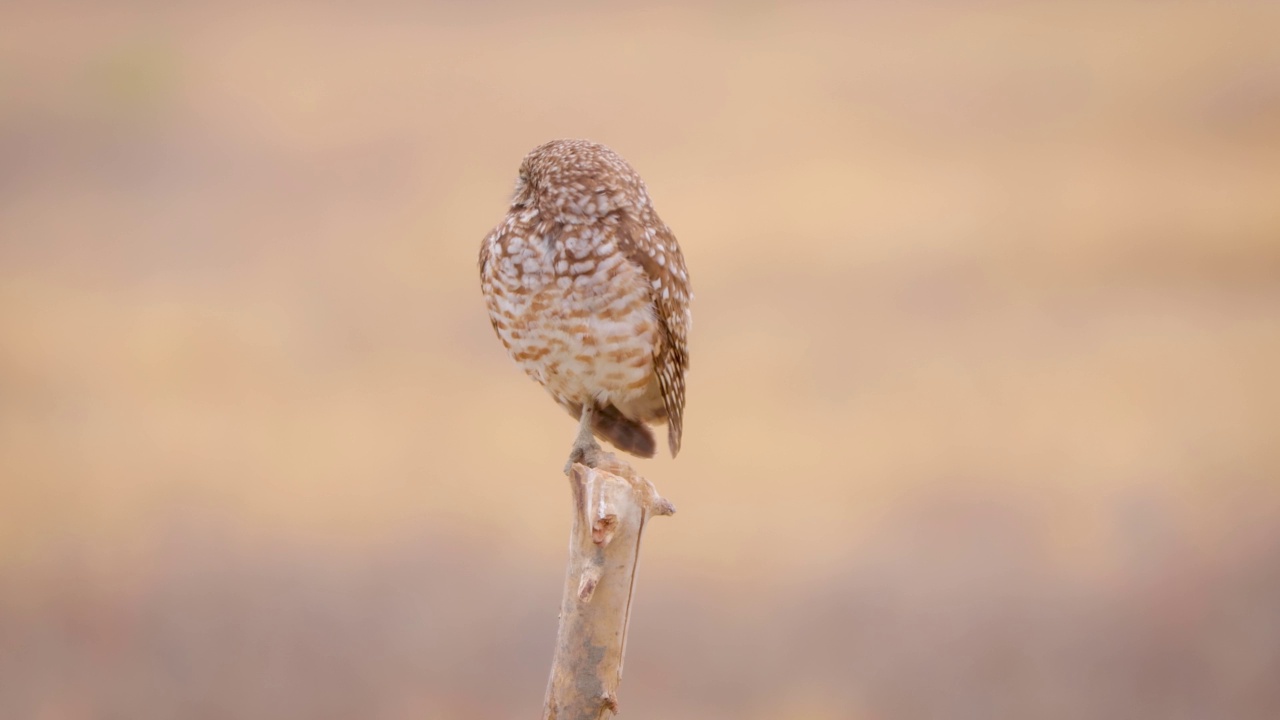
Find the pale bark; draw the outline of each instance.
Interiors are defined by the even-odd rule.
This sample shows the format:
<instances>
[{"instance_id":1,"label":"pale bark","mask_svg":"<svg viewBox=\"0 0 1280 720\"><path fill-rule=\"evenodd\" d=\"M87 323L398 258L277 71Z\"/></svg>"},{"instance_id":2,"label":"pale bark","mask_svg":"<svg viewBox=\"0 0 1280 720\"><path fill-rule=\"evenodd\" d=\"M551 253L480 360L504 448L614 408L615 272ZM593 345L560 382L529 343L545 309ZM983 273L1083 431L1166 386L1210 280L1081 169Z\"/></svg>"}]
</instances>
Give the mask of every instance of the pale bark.
<instances>
[{"instance_id":1,"label":"pale bark","mask_svg":"<svg viewBox=\"0 0 1280 720\"><path fill-rule=\"evenodd\" d=\"M590 466L573 461L568 472L574 500L574 519L570 541L570 553L555 653L544 705L543 720L594 720L611 717L618 712L617 689L621 679L625 646L642 532L649 517L673 514L673 505L658 495L654 486L612 455L592 452L585 458Z\"/></svg>"}]
</instances>

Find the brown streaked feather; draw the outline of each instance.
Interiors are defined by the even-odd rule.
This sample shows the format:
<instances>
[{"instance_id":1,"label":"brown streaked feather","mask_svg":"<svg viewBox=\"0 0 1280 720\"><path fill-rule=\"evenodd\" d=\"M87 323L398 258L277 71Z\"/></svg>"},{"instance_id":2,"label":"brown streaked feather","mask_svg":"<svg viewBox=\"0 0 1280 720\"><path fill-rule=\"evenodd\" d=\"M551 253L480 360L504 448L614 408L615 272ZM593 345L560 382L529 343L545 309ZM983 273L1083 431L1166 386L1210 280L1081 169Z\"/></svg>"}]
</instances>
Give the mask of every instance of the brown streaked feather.
<instances>
[{"instance_id":1,"label":"brown streaked feather","mask_svg":"<svg viewBox=\"0 0 1280 720\"><path fill-rule=\"evenodd\" d=\"M667 416L669 447L673 457L677 455L681 445L685 396L685 373L688 367L687 337L688 333L688 282L683 255L669 228L653 214L648 220L625 218L621 224L620 250L641 267L651 282L651 295L660 332L661 341L655 349L653 361ZM685 280L676 278L678 272Z\"/></svg>"},{"instance_id":2,"label":"brown streaked feather","mask_svg":"<svg viewBox=\"0 0 1280 720\"><path fill-rule=\"evenodd\" d=\"M481 244L479 253L478 262L482 292L487 297L499 291L490 280L487 266L490 261L492 243L499 239L505 225L500 224L491 231ZM489 315L492 326L500 341L503 342L504 348L509 348L502 337L501 330L503 326L498 316L490 310Z\"/></svg>"},{"instance_id":3,"label":"brown streaked feather","mask_svg":"<svg viewBox=\"0 0 1280 720\"><path fill-rule=\"evenodd\" d=\"M605 439L617 448L636 456L644 458L652 458L656 453L656 441L650 428L643 423L627 418L612 404L602 408L598 408L592 417L593 430L595 434Z\"/></svg>"},{"instance_id":4,"label":"brown streaked feather","mask_svg":"<svg viewBox=\"0 0 1280 720\"><path fill-rule=\"evenodd\" d=\"M656 453L656 443L653 433L645 423L625 417L612 403L603 407L594 403L595 410L592 417L592 430L597 437L607 441L619 449L642 458L652 458ZM582 405L577 403L563 402L561 404L573 418L580 418L582 413Z\"/></svg>"}]
</instances>

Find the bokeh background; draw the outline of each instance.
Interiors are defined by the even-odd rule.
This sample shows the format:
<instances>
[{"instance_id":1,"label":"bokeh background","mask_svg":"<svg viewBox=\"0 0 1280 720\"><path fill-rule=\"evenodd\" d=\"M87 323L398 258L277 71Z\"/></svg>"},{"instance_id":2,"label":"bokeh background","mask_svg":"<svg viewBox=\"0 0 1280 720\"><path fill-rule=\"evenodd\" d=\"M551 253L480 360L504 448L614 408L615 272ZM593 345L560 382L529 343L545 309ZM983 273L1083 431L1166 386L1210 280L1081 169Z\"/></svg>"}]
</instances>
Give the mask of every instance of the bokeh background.
<instances>
[{"instance_id":1,"label":"bokeh background","mask_svg":"<svg viewBox=\"0 0 1280 720\"><path fill-rule=\"evenodd\" d=\"M639 464L680 510L647 532L621 699L624 717L681 719L1280 718L1280 5L1267 2L863 2L600 4L484 2L9 3L0 8L0 717L11 720L516 718L538 713L552 649L570 518L561 466L576 425L507 359L484 314L475 264L479 241L502 214L523 153L549 138L582 136L610 144L636 165L684 247L697 293L684 453Z\"/></svg>"}]
</instances>

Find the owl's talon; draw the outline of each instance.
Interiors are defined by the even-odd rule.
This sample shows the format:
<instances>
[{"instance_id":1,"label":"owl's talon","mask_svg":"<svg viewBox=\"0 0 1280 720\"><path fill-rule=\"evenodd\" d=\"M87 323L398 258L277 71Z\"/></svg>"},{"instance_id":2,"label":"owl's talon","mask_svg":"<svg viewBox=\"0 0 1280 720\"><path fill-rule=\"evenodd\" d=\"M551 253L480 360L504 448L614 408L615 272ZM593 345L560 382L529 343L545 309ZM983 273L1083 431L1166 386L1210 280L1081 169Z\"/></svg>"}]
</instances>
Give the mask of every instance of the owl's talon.
<instances>
[{"instance_id":1,"label":"owl's talon","mask_svg":"<svg viewBox=\"0 0 1280 720\"><path fill-rule=\"evenodd\" d=\"M601 449L594 437L593 428L593 416L596 411L593 405L589 403L584 405L581 413L579 431L571 450L568 461L565 466L565 475L569 474L574 463L580 463L589 467L594 467Z\"/></svg>"},{"instance_id":2,"label":"owl's talon","mask_svg":"<svg viewBox=\"0 0 1280 720\"><path fill-rule=\"evenodd\" d=\"M585 439L580 435L571 449L565 471L567 475L574 463L580 463L588 467L595 467L602 452L602 448L589 433Z\"/></svg>"},{"instance_id":3,"label":"owl's talon","mask_svg":"<svg viewBox=\"0 0 1280 720\"><path fill-rule=\"evenodd\" d=\"M599 445L593 442L591 446L580 446L576 444L571 451L567 462L564 469L565 474L568 475L571 471L573 464L578 463L588 467L596 467L599 456L602 451Z\"/></svg>"}]
</instances>

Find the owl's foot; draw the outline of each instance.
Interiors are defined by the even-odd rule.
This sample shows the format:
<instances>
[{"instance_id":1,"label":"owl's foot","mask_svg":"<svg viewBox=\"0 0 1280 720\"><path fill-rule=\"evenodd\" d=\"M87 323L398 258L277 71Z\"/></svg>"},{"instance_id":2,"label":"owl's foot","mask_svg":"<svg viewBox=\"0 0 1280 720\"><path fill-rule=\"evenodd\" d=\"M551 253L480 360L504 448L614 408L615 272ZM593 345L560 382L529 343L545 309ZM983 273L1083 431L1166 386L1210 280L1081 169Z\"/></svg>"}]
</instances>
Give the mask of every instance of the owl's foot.
<instances>
[{"instance_id":1,"label":"owl's foot","mask_svg":"<svg viewBox=\"0 0 1280 720\"><path fill-rule=\"evenodd\" d=\"M589 467L595 467L599 458L603 452L600 446L595 439L593 431L593 417L596 411L592 405L588 404L584 406L580 420L579 432L576 438L564 469L566 476L570 473L573 464L580 463Z\"/></svg>"}]
</instances>

